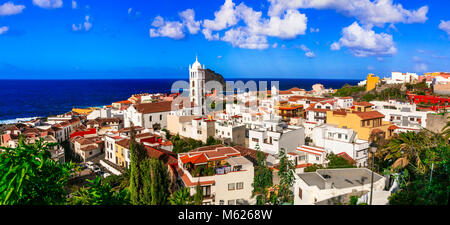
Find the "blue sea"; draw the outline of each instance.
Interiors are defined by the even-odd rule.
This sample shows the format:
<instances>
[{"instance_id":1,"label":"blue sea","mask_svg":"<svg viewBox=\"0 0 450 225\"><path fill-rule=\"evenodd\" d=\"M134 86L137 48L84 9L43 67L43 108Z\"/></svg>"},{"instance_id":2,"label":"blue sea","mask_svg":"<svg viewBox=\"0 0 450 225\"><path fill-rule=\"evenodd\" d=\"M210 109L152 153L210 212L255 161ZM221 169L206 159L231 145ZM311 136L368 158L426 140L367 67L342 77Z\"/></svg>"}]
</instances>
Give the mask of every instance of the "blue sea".
<instances>
[{"instance_id":1,"label":"blue sea","mask_svg":"<svg viewBox=\"0 0 450 225\"><path fill-rule=\"evenodd\" d=\"M125 80L116 79L112 80L0 80L0 123L11 123L36 117L44 117L64 113L70 111L74 107L85 107L110 105L111 103L129 98L132 94L143 93L170 93L172 84L180 79L129 79ZM317 83L321 83L327 88L340 88L347 83L351 85L355 85L360 81L356 80L335 80L305 79L252 79L257 82L260 81L268 81L268 87L270 90L270 81L279 81L279 86L281 90L285 90L295 87L311 90L313 85ZM251 79L228 79L226 81L234 81L241 80L245 83Z\"/></svg>"}]
</instances>

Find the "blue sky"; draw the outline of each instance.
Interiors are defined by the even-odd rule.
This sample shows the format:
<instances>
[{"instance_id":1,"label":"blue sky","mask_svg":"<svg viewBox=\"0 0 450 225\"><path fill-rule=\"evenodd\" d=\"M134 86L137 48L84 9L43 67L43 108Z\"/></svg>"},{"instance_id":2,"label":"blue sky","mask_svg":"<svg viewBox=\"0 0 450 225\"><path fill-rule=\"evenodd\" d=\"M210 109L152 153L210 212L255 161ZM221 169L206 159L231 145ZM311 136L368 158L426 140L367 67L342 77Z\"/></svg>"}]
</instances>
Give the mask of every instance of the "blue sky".
<instances>
[{"instance_id":1,"label":"blue sky","mask_svg":"<svg viewBox=\"0 0 450 225\"><path fill-rule=\"evenodd\" d=\"M450 71L450 1L444 0L263 0L167 0L163 1L143 0L0 0L0 79L36 79L145 78L188 78L188 64L193 63L197 54L201 63L229 78L305 78L364 79L368 72L384 77L392 71L413 72L421 73L431 71Z\"/></svg>"}]
</instances>

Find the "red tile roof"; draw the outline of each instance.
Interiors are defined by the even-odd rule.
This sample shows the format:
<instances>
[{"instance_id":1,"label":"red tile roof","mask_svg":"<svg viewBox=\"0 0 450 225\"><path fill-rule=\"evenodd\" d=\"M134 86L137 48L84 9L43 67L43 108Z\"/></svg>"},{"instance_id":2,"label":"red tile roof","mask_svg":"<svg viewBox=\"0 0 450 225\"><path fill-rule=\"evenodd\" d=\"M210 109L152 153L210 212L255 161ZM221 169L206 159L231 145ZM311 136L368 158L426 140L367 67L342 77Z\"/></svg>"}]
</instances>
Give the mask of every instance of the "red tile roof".
<instances>
[{"instance_id":1,"label":"red tile roof","mask_svg":"<svg viewBox=\"0 0 450 225\"><path fill-rule=\"evenodd\" d=\"M173 110L172 109L172 101L163 101L165 102L146 103L142 104L138 104L134 106L136 110L140 113L145 114L161 112L165 112Z\"/></svg>"},{"instance_id":2,"label":"red tile roof","mask_svg":"<svg viewBox=\"0 0 450 225\"><path fill-rule=\"evenodd\" d=\"M362 119L365 120L369 119L384 118L385 116L385 115L377 111L370 111L366 112L353 112L357 115Z\"/></svg>"}]
</instances>

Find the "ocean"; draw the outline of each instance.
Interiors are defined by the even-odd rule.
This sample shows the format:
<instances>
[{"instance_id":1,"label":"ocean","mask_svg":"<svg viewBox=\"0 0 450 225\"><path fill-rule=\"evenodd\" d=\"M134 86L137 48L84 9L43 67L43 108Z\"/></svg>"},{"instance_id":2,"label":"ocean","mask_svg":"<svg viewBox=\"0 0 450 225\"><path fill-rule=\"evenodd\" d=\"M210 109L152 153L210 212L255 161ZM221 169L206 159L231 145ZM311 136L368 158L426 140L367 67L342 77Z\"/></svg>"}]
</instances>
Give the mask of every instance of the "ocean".
<instances>
[{"instance_id":1,"label":"ocean","mask_svg":"<svg viewBox=\"0 0 450 225\"><path fill-rule=\"evenodd\" d=\"M172 84L180 79L113 79L109 80L0 80L0 123L14 123L20 120L25 120L37 117L44 117L64 113L70 111L75 107L91 107L109 105L113 102L125 100L133 94L142 93L170 93ZM270 81L279 81L280 90L285 90L295 87L311 90L313 85L317 83L321 83L327 88L340 88L347 83L351 85L355 85L360 81L356 80L343 80L299 79L252 79L258 83L258 81L268 81L268 89L270 89ZM241 80L245 83L251 79L228 79L226 81L234 81Z\"/></svg>"}]
</instances>

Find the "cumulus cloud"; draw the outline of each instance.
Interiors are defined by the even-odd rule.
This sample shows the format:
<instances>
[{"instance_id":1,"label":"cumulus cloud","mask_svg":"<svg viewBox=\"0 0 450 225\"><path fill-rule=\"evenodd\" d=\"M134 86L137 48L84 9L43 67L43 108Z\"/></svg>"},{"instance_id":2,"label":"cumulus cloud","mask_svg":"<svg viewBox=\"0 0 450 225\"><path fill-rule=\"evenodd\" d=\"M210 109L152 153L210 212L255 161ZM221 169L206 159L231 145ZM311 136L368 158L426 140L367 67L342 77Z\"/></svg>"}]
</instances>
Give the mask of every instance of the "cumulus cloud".
<instances>
[{"instance_id":1,"label":"cumulus cloud","mask_svg":"<svg viewBox=\"0 0 450 225\"><path fill-rule=\"evenodd\" d=\"M220 38L218 33L214 34L212 34L212 31L208 29L203 29L202 32L205 38L206 39L210 41L215 40L219 40Z\"/></svg>"},{"instance_id":2,"label":"cumulus cloud","mask_svg":"<svg viewBox=\"0 0 450 225\"><path fill-rule=\"evenodd\" d=\"M42 8L48 8L46 9L55 8L60 8L64 5L63 4L62 0L33 0L33 4L38 6Z\"/></svg>"},{"instance_id":3,"label":"cumulus cloud","mask_svg":"<svg viewBox=\"0 0 450 225\"><path fill-rule=\"evenodd\" d=\"M200 29L200 26L201 22L199 21L195 21L195 14L194 10L190 9L188 9L180 13L179 14L179 15L183 22L183 25L187 27L190 34L197 34Z\"/></svg>"},{"instance_id":4,"label":"cumulus cloud","mask_svg":"<svg viewBox=\"0 0 450 225\"><path fill-rule=\"evenodd\" d=\"M272 48L277 48L278 47L278 43L274 43L272 46Z\"/></svg>"},{"instance_id":5,"label":"cumulus cloud","mask_svg":"<svg viewBox=\"0 0 450 225\"><path fill-rule=\"evenodd\" d=\"M215 12L214 14L216 19L212 20L206 19L203 22L203 26L207 29L215 31L222 30L231 26L237 25L238 21L234 8L235 8L235 5L232 0L226 0L224 4L224 5L221 6L220 10Z\"/></svg>"},{"instance_id":6,"label":"cumulus cloud","mask_svg":"<svg viewBox=\"0 0 450 225\"><path fill-rule=\"evenodd\" d=\"M428 6L423 6L416 10L405 10L401 4L394 4L392 0L377 0L373 1L369 0L268 0L271 4L269 10L269 16L274 16L281 15L286 9L297 9L301 8L305 9L309 8L318 9L329 9L334 10L347 16L355 17L357 19L363 24L369 24L378 26L382 26L386 23L423 23L428 19L426 15L428 12Z\"/></svg>"},{"instance_id":7,"label":"cumulus cloud","mask_svg":"<svg viewBox=\"0 0 450 225\"><path fill-rule=\"evenodd\" d=\"M439 29L443 30L444 31L449 35L450 35L450 21L445 21L441 20L441 23L439 25Z\"/></svg>"},{"instance_id":8,"label":"cumulus cloud","mask_svg":"<svg viewBox=\"0 0 450 225\"><path fill-rule=\"evenodd\" d=\"M180 39L184 38L185 35L183 31L183 24L179 22L175 21L166 21L160 16L156 16L152 24L152 26L156 27L156 29L152 28L150 30L150 37L154 38L157 37L167 37L175 39Z\"/></svg>"},{"instance_id":9,"label":"cumulus cloud","mask_svg":"<svg viewBox=\"0 0 450 225\"><path fill-rule=\"evenodd\" d=\"M416 64L414 68L415 70L415 72L425 72L429 69L428 68L427 64L423 63L420 63Z\"/></svg>"},{"instance_id":10,"label":"cumulus cloud","mask_svg":"<svg viewBox=\"0 0 450 225\"><path fill-rule=\"evenodd\" d=\"M24 5L16 5L12 2L7 2L1 5L0 6L0 16L6 16L18 14L22 13L22 12L25 7Z\"/></svg>"},{"instance_id":11,"label":"cumulus cloud","mask_svg":"<svg viewBox=\"0 0 450 225\"><path fill-rule=\"evenodd\" d=\"M221 40L231 43L233 47L236 47L250 49L267 49L268 47L267 37L262 35L256 35L250 32L244 28L242 27L237 27L239 28L234 28L227 31L226 31L224 36Z\"/></svg>"},{"instance_id":12,"label":"cumulus cloud","mask_svg":"<svg viewBox=\"0 0 450 225\"><path fill-rule=\"evenodd\" d=\"M352 54L358 57L377 56L392 55L396 53L397 51L391 35L384 33L377 34L373 30L366 28L361 27L356 21L348 27L344 28L342 32L342 37L339 41L332 44L331 47L332 50L338 50L343 46L348 48Z\"/></svg>"},{"instance_id":13,"label":"cumulus cloud","mask_svg":"<svg viewBox=\"0 0 450 225\"><path fill-rule=\"evenodd\" d=\"M73 0L72 1L72 9L76 9L77 7L77 2Z\"/></svg>"},{"instance_id":14,"label":"cumulus cloud","mask_svg":"<svg viewBox=\"0 0 450 225\"><path fill-rule=\"evenodd\" d=\"M90 30L92 27L92 23L88 20L90 20L90 16L86 15L85 17L85 21L81 24L75 25L77 24L72 24L72 30L75 31L86 31L86 32Z\"/></svg>"},{"instance_id":15,"label":"cumulus cloud","mask_svg":"<svg viewBox=\"0 0 450 225\"><path fill-rule=\"evenodd\" d=\"M298 48L305 52L305 56L309 58L313 58L316 57L315 53L309 49L306 45L302 44L300 45L296 45L292 47L297 48Z\"/></svg>"},{"instance_id":16,"label":"cumulus cloud","mask_svg":"<svg viewBox=\"0 0 450 225\"><path fill-rule=\"evenodd\" d=\"M1 27L0 28L0 35L4 34L5 33L9 30L9 27L5 26Z\"/></svg>"}]
</instances>

